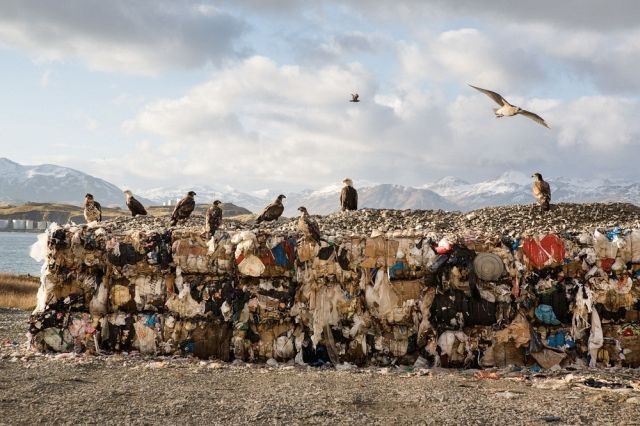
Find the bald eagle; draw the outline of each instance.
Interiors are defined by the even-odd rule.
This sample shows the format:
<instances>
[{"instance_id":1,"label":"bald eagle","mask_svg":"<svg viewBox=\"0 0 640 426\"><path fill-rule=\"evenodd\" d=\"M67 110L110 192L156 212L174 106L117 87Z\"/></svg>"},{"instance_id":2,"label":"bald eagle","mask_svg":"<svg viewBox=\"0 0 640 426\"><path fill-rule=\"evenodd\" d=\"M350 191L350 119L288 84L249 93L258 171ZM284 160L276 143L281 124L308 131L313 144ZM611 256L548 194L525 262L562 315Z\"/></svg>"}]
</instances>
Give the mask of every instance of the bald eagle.
<instances>
[{"instance_id":1,"label":"bald eagle","mask_svg":"<svg viewBox=\"0 0 640 426\"><path fill-rule=\"evenodd\" d=\"M297 209L302 213L298 221L297 227L299 231L301 231L306 238L310 238L319 243L321 239L320 229L317 223L309 214L305 207L302 206Z\"/></svg>"},{"instance_id":2,"label":"bald eagle","mask_svg":"<svg viewBox=\"0 0 640 426\"><path fill-rule=\"evenodd\" d=\"M147 215L147 212L143 205L135 198L130 190L125 190L124 192L126 195L126 204L130 211L133 217L140 215Z\"/></svg>"},{"instance_id":3,"label":"bald eagle","mask_svg":"<svg viewBox=\"0 0 640 426\"><path fill-rule=\"evenodd\" d=\"M540 173L536 173L532 176L534 180L532 187L532 191L534 196L537 200L541 207L542 211L548 211L550 208L551 192L549 184L545 181L543 179Z\"/></svg>"},{"instance_id":4,"label":"bald eagle","mask_svg":"<svg viewBox=\"0 0 640 426\"><path fill-rule=\"evenodd\" d=\"M281 194L280 194L275 201L267 206L258 217L256 220L256 223L260 223L263 221L273 221L278 219L282 215L284 208L282 201L283 198L287 197Z\"/></svg>"},{"instance_id":5,"label":"bald eagle","mask_svg":"<svg viewBox=\"0 0 640 426\"><path fill-rule=\"evenodd\" d=\"M189 191L186 196L179 201L176 205L172 213L170 225L175 226L179 220L184 220L190 217L191 214L195 208L195 203L194 196L197 194L193 191Z\"/></svg>"},{"instance_id":6,"label":"bald eagle","mask_svg":"<svg viewBox=\"0 0 640 426\"><path fill-rule=\"evenodd\" d=\"M358 196L357 192L353 186L352 180L348 178L343 180L344 186L341 192L340 199L341 209L342 211L349 210L357 210Z\"/></svg>"},{"instance_id":7,"label":"bald eagle","mask_svg":"<svg viewBox=\"0 0 640 426\"><path fill-rule=\"evenodd\" d=\"M207 210L205 214L205 229L207 233L208 238L212 237L220 226L222 222L222 216L221 201L215 200L212 204Z\"/></svg>"},{"instance_id":8,"label":"bald eagle","mask_svg":"<svg viewBox=\"0 0 640 426\"><path fill-rule=\"evenodd\" d=\"M84 211L84 217L87 223L96 221L100 222L102 218L101 205L96 200L95 202L93 195L89 193L85 194Z\"/></svg>"}]
</instances>

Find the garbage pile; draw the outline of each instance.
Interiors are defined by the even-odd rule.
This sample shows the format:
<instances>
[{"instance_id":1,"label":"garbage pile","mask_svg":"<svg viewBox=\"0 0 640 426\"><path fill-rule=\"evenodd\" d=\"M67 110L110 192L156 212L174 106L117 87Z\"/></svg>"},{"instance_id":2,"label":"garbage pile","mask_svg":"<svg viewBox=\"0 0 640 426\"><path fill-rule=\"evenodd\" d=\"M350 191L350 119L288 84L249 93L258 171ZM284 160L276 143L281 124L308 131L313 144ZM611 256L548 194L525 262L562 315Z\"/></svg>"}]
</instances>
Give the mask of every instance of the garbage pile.
<instances>
[{"instance_id":1,"label":"garbage pile","mask_svg":"<svg viewBox=\"0 0 640 426\"><path fill-rule=\"evenodd\" d=\"M30 320L30 344L39 351L108 353L138 351L144 354L177 354L230 361L236 359L253 362L292 361L301 364L409 365L455 367L483 367L515 365L545 368L618 365L640 366L639 284L640 270L640 208L624 204L555 205L551 212L543 213L533 206L513 206L479 210L467 214L436 211L363 210L317 217L325 240L318 244L301 236L292 219L260 224L227 220L210 240L205 240L203 217L194 216L176 227L168 227L168 218L136 217L82 225L51 226L42 242L46 249L37 306Z\"/></svg>"}]
</instances>

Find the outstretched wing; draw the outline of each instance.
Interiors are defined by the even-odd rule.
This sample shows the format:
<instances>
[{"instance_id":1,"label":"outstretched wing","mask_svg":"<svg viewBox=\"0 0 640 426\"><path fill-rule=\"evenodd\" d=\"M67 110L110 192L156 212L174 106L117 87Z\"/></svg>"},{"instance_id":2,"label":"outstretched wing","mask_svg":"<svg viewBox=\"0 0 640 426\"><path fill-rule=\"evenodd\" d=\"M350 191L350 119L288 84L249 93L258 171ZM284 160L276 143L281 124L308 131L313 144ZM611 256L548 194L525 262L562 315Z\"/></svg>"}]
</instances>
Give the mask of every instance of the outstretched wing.
<instances>
[{"instance_id":1,"label":"outstretched wing","mask_svg":"<svg viewBox=\"0 0 640 426\"><path fill-rule=\"evenodd\" d=\"M502 106L506 105L510 105L501 95L495 92L477 87L469 84L469 86L485 94L495 101L498 105Z\"/></svg>"},{"instance_id":2,"label":"outstretched wing","mask_svg":"<svg viewBox=\"0 0 640 426\"><path fill-rule=\"evenodd\" d=\"M549 128L549 127L543 118L536 114L526 110L521 110L517 113L524 116L542 125L547 128Z\"/></svg>"}]
</instances>

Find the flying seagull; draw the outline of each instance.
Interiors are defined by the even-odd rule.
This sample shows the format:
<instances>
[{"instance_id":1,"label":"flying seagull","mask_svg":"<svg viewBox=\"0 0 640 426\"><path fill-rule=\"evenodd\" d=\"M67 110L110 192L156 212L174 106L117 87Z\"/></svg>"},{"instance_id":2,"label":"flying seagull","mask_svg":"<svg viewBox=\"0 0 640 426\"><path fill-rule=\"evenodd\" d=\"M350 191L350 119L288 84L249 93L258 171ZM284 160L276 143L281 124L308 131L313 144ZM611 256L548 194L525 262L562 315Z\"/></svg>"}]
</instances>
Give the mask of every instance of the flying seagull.
<instances>
[{"instance_id":1,"label":"flying seagull","mask_svg":"<svg viewBox=\"0 0 640 426\"><path fill-rule=\"evenodd\" d=\"M499 94L495 92L477 87L469 84L469 86L485 94L495 101L501 108L493 108L496 118L507 116L513 116L519 114L531 119L548 128L549 127L543 118L536 114L516 106L512 105Z\"/></svg>"},{"instance_id":2,"label":"flying seagull","mask_svg":"<svg viewBox=\"0 0 640 426\"><path fill-rule=\"evenodd\" d=\"M359 94L355 93L356 94L351 94L352 100L351 98L350 102L360 102L359 98Z\"/></svg>"}]
</instances>

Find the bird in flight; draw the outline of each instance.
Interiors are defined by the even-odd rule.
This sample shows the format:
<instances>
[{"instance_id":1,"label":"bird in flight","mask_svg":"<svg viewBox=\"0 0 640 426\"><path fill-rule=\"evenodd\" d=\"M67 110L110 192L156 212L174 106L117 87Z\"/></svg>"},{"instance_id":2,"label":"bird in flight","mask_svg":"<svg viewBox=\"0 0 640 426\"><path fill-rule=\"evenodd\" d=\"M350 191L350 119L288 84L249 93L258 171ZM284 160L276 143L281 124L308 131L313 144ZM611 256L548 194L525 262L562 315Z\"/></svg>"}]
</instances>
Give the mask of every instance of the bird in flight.
<instances>
[{"instance_id":1,"label":"bird in flight","mask_svg":"<svg viewBox=\"0 0 640 426\"><path fill-rule=\"evenodd\" d=\"M359 94L355 93L356 94L351 94L352 100L351 98L350 102L360 102L359 98Z\"/></svg>"},{"instance_id":2,"label":"bird in flight","mask_svg":"<svg viewBox=\"0 0 640 426\"><path fill-rule=\"evenodd\" d=\"M522 115L548 128L549 127L543 118L532 112L523 109L517 106L512 105L498 93L477 87L469 84L469 86L485 94L495 101L501 108L493 108L496 118L507 116Z\"/></svg>"}]
</instances>

